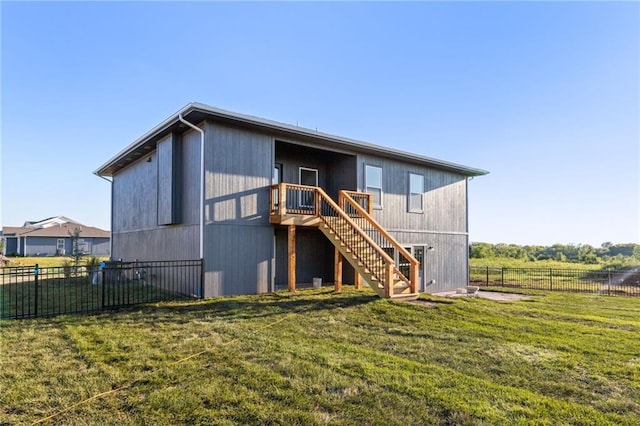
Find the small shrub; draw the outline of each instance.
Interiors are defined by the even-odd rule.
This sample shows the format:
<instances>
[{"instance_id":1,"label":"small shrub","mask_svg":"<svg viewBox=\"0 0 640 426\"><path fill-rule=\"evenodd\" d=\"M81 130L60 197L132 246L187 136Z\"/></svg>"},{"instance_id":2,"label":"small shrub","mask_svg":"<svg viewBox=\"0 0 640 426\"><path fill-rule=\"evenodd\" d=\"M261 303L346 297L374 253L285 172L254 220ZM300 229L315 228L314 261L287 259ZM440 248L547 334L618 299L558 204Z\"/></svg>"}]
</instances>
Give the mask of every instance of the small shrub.
<instances>
[{"instance_id":1,"label":"small shrub","mask_svg":"<svg viewBox=\"0 0 640 426\"><path fill-rule=\"evenodd\" d=\"M71 261L67 260L65 260L62 264L64 277L66 278L70 278L73 270L73 265Z\"/></svg>"}]
</instances>

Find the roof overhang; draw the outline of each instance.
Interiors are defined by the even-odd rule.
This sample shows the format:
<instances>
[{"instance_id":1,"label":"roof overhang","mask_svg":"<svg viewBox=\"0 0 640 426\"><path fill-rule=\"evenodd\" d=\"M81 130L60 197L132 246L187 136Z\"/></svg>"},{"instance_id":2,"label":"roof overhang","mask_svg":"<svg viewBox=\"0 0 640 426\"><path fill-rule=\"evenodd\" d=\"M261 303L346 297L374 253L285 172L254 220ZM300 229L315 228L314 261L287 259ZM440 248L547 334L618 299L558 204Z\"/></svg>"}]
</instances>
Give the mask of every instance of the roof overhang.
<instances>
[{"instance_id":1,"label":"roof overhang","mask_svg":"<svg viewBox=\"0 0 640 426\"><path fill-rule=\"evenodd\" d=\"M244 114L240 114L194 102L189 104L159 124L118 153L97 169L94 173L99 176L112 176L118 171L155 150L158 142L172 132L182 133L190 129L178 119L180 114L188 121L195 124L200 123L204 120L267 132L274 136L308 143L318 147L330 150L338 150L342 152L367 153L427 166L467 176L478 176L487 174L487 171L462 165L368 143L352 139L337 136Z\"/></svg>"}]
</instances>

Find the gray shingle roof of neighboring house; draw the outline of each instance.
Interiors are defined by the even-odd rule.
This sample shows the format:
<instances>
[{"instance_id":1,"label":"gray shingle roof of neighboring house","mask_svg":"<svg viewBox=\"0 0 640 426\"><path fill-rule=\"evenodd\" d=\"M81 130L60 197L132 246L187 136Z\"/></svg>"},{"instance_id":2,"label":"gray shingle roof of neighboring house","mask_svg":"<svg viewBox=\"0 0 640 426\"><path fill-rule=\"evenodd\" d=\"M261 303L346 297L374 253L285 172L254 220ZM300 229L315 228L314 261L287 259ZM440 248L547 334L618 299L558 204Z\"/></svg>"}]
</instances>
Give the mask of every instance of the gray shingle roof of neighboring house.
<instances>
[{"instance_id":1,"label":"gray shingle roof of neighboring house","mask_svg":"<svg viewBox=\"0 0 640 426\"><path fill-rule=\"evenodd\" d=\"M393 158L452 172L467 176L477 176L487 174L487 171L441 160L347 138L336 136L301 127L286 124L253 116L235 113L196 102L192 102L168 118L125 148L97 169L94 174L101 176L112 176L116 172L155 149L157 142L171 132L181 132L185 130L185 125L178 120L180 114L187 120L196 124L204 120L210 120L227 124L268 131L276 137L289 137L303 142L307 141L327 148L349 152L374 153L384 157Z\"/></svg>"},{"instance_id":2,"label":"gray shingle roof of neighboring house","mask_svg":"<svg viewBox=\"0 0 640 426\"><path fill-rule=\"evenodd\" d=\"M80 238L110 238L110 232L94 227L88 226L75 222L71 222L43 228L27 226L29 227L12 227L6 226L2 228L2 235L5 237L29 236L27 237L54 237L65 238L70 236L70 234L74 232L76 228L80 230Z\"/></svg>"}]
</instances>

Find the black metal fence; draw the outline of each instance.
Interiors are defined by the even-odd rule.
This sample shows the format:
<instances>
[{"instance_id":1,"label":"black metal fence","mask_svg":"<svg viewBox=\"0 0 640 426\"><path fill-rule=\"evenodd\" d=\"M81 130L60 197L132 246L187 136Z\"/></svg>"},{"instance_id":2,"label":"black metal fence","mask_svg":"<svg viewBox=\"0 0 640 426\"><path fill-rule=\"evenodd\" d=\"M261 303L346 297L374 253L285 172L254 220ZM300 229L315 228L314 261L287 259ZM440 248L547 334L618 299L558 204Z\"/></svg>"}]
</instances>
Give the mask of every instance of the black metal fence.
<instances>
[{"instance_id":1,"label":"black metal fence","mask_svg":"<svg viewBox=\"0 0 640 426\"><path fill-rule=\"evenodd\" d=\"M554 291L589 293L640 297L640 268L621 270L594 270L572 269L534 268L512 268L470 267L470 283L479 286L493 286Z\"/></svg>"},{"instance_id":2,"label":"black metal fence","mask_svg":"<svg viewBox=\"0 0 640 426\"><path fill-rule=\"evenodd\" d=\"M203 294L203 269L201 260L185 260L187 261L104 262L95 266L75 266L71 265L41 268L38 265L0 268L0 318L29 318L51 316L63 314L87 313L139 304L163 301L202 298Z\"/></svg>"}]
</instances>

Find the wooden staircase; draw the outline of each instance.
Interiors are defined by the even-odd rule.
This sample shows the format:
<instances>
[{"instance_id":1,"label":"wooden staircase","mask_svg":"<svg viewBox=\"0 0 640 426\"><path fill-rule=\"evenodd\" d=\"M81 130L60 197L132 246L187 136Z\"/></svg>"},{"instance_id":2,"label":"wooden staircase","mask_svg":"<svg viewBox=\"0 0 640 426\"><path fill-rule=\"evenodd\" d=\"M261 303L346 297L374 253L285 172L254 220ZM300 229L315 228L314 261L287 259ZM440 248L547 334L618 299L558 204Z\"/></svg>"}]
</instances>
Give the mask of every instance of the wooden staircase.
<instances>
[{"instance_id":1,"label":"wooden staircase","mask_svg":"<svg viewBox=\"0 0 640 426\"><path fill-rule=\"evenodd\" d=\"M358 201L357 196L363 194L340 190L339 204L332 200L321 188L287 184L281 184L272 186L272 215L281 218L286 217L287 194L296 197L296 191L313 191L313 204L306 213L320 219L316 222L308 220L305 222L317 226L341 254L380 297L409 300L418 299L417 283L419 263L389 234L374 220L369 211L365 210ZM409 265L409 278L401 272L390 253L403 259L403 263ZM274 209L274 195L279 197ZM273 188L277 188L277 192L273 194ZM300 214L297 209L295 214Z\"/></svg>"}]
</instances>

